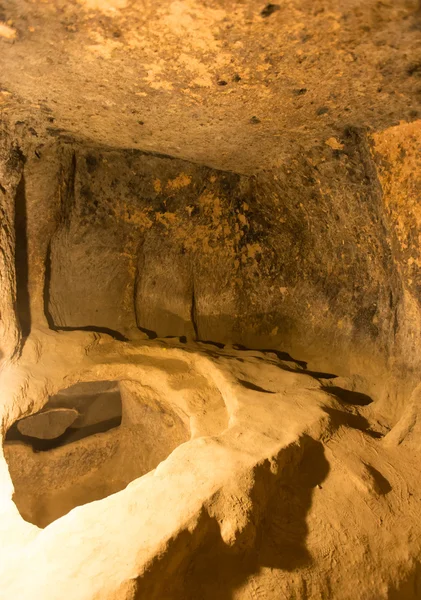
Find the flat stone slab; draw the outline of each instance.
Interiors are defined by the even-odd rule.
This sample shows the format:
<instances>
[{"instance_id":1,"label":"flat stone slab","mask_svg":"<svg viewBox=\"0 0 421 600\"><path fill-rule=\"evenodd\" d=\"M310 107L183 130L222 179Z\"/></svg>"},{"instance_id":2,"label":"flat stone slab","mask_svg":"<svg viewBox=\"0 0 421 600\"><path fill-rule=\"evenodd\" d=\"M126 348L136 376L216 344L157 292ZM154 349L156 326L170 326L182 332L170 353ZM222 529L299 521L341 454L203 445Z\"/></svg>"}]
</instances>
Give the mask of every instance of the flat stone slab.
<instances>
[{"instance_id":1,"label":"flat stone slab","mask_svg":"<svg viewBox=\"0 0 421 600\"><path fill-rule=\"evenodd\" d=\"M76 420L79 415L78 411L74 409L60 408L56 408L47 411L32 415L21 420L17 424L18 431L23 435L40 439L54 439L61 436Z\"/></svg>"}]
</instances>

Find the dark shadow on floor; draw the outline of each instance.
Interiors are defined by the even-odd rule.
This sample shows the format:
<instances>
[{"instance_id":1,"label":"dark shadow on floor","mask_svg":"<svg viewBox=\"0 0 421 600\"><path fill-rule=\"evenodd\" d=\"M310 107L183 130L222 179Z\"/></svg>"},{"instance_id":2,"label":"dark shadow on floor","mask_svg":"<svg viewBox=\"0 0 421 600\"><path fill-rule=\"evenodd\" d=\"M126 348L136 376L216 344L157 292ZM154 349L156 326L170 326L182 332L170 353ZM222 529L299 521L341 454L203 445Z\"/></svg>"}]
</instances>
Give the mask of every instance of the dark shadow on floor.
<instances>
[{"instance_id":1,"label":"dark shadow on floor","mask_svg":"<svg viewBox=\"0 0 421 600\"><path fill-rule=\"evenodd\" d=\"M238 383L244 387L244 388L263 393L273 394L276 393L270 390L267 390L253 383L246 380L238 379Z\"/></svg>"},{"instance_id":2,"label":"dark shadow on floor","mask_svg":"<svg viewBox=\"0 0 421 600\"><path fill-rule=\"evenodd\" d=\"M35 452L48 451L99 433L103 433L113 428L120 426L122 418L117 416L113 418L79 428L75 427L69 427L63 434L56 438L52 439L41 439L22 434L18 431L16 423L8 430L5 440L7 443L12 442L22 442L32 447Z\"/></svg>"},{"instance_id":3,"label":"dark shadow on floor","mask_svg":"<svg viewBox=\"0 0 421 600\"><path fill-rule=\"evenodd\" d=\"M330 407L324 406L323 409L330 417L330 423L334 428L338 428L342 426L349 427L356 429L368 435L373 438L380 438L385 437L383 433L371 429L369 421L362 416Z\"/></svg>"},{"instance_id":4,"label":"dark shadow on floor","mask_svg":"<svg viewBox=\"0 0 421 600\"><path fill-rule=\"evenodd\" d=\"M367 470L373 479L375 483L379 495L385 495L392 491L392 487L387 479L375 468L371 464L364 463Z\"/></svg>"},{"instance_id":5,"label":"dark shadow on floor","mask_svg":"<svg viewBox=\"0 0 421 600\"><path fill-rule=\"evenodd\" d=\"M232 358L244 363L244 359L239 356L238 352L253 353L252 358L263 362L271 363L286 371L291 372L308 375L316 379L335 379L338 375L330 373L308 370L306 362L295 359L288 353L273 349L265 350L248 348L239 344L235 344L231 347L237 352L237 354L231 354L226 350L222 351L226 346L215 342L207 341L198 341L199 344L202 344L200 350L212 358L218 359L225 358ZM197 352L197 347L188 347L183 348L188 352ZM179 338L181 343L185 343L188 340ZM206 345L213 346L214 348L207 348ZM259 356L258 353L267 355L265 356ZM285 363L293 363L293 365L289 365ZM273 357L268 356L272 353ZM221 352L217 352L220 348Z\"/></svg>"},{"instance_id":6,"label":"dark shadow on floor","mask_svg":"<svg viewBox=\"0 0 421 600\"><path fill-rule=\"evenodd\" d=\"M108 335L116 340L126 342L128 341L128 338L118 331L110 329L105 327L95 326L81 326L77 327L55 327L54 330L57 331L85 331Z\"/></svg>"},{"instance_id":7,"label":"dark shadow on floor","mask_svg":"<svg viewBox=\"0 0 421 600\"><path fill-rule=\"evenodd\" d=\"M225 344L222 343L209 340L197 340L198 343L206 344L207 345L211 345L216 347L220 349L224 349L225 348Z\"/></svg>"},{"instance_id":8,"label":"dark shadow on floor","mask_svg":"<svg viewBox=\"0 0 421 600\"><path fill-rule=\"evenodd\" d=\"M147 335L149 339L153 340L158 338L158 334L155 331L147 329L148 328L141 327L138 325L137 324L137 328L143 333ZM172 336L167 336L170 337Z\"/></svg>"},{"instance_id":9,"label":"dark shadow on floor","mask_svg":"<svg viewBox=\"0 0 421 600\"><path fill-rule=\"evenodd\" d=\"M280 365L282 369L292 372L297 372L303 374L305 374L317 379L333 379L338 376L335 374L309 370L307 368L307 362L293 358L289 353L274 349L256 349L248 348L242 345L236 344L232 346L236 350L246 352L253 352L265 354L272 354L280 361L293 363L298 367L296 368L284 364ZM268 361L268 357L255 356L260 360Z\"/></svg>"},{"instance_id":10,"label":"dark shadow on floor","mask_svg":"<svg viewBox=\"0 0 421 600\"><path fill-rule=\"evenodd\" d=\"M281 351L274 349L260 349L248 348L243 345L239 344L234 344L233 347L234 349L242 351L246 351L266 353L271 353L275 355L279 360L290 362L294 362L302 368L305 369L307 366L307 362L298 360L293 358L289 353Z\"/></svg>"},{"instance_id":11,"label":"dark shadow on floor","mask_svg":"<svg viewBox=\"0 0 421 600\"><path fill-rule=\"evenodd\" d=\"M326 392L333 395L343 402L350 405L361 406L365 406L371 404L373 401L371 397L363 393L355 391L351 391L340 387L334 386L323 386L322 389Z\"/></svg>"},{"instance_id":12,"label":"dark shadow on floor","mask_svg":"<svg viewBox=\"0 0 421 600\"><path fill-rule=\"evenodd\" d=\"M322 372L316 371L306 370L305 373L306 374L314 378L319 379L334 379L338 377L336 374Z\"/></svg>"},{"instance_id":13,"label":"dark shadow on floor","mask_svg":"<svg viewBox=\"0 0 421 600\"><path fill-rule=\"evenodd\" d=\"M165 556L153 566L144 579L138 581L137 591L132 600L233 600L235 591L263 567L267 567L287 573L311 565L312 559L306 547L308 528L306 519L311 506L314 492L324 493L318 488L329 472L329 465L325 457L323 445L306 435L300 447L294 446L283 451L280 476L274 476L267 463L255 471L255 485L252 493L253 511L250 515L249 527L239 535L233 547L227 546L221 538L219 525L207 515L201 515L203 531L196 530L192 535L184 532L175 540ZM255 530L254 542L249 545L245 542Z\"/></svg>"}]
</instances>

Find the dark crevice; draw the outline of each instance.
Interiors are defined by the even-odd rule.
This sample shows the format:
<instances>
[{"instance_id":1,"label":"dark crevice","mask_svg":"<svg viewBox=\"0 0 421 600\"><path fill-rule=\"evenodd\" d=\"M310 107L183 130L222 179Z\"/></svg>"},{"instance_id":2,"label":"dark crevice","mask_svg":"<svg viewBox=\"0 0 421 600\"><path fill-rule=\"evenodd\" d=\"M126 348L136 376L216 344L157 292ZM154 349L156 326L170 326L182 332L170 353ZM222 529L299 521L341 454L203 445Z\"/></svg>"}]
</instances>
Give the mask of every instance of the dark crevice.
<instances>
[{"instance_id":1,"label":"dark crevice","mask_svg":"<svg viewBox=\"0 0 421 600\"><path fill-rule=\"evenodd\" d=\"M243 345L239 344L234 344L233 347L234 349L242 351L246 351L266 353L271 353L275 355L278 359L284 361L293 362L301 367L301 368L306 369L307 365L307 362L298 360L293 358L289 353L281 351L274 349L269 349L249 348Z\"/></svg>"},{"instance_id":2,"label":"dark crevice","mask_svg":"<svg viewBox=\"0 0 421 600\"><path fill-rule=\"evenodd\" d=\"M271 353L276 355L279 360L294 362L295 363L304 369L308 368L307 367L307 362L305 361L298 360L293 358L289 353L272 349L262 349L261 352L266 353Z\"/></svg>"},{"instance_id":3,"label":"dark crevice","mask_svg":"<svg viewBox=\"0 0 421 600\"><path fill-rule=\"evenodd\" d=\"M14 224L16 240L15 255L16 285L16 303L18 319L20 324L23 340L29 336L31 328L31 319L29 289L28 243L27 238L27 211L26 200L25 179L23 173L15 193L15 215Z\"/></svg>"},{"instance_id":4,"label":"dark crevice","mask_svg":"<svg viewBox=\"0 0 421 600\"><path fill-rule=\"evenodd\" d=\"M141 330L139 326L139 320L137 312L137 296L140 283L140 258L142 255L142 262L144 262L143 245L139 242L136 253L137 261L134 280L133 285L133 306L134 314L137 326Z\"/></svg>"},{"instance_id":5,"label":"dark crevice","mask_svg":"<svg viewBox=\"0 0 421 600\"><path fill-rule=\"evenodd\" d=\"M149 339L156 339L158 336L158 334L154 331L137 325L137 327L141 332L146 334L147 335Z\"/></svg>"},{"instance_id":6,"label":"dark crevice","mask_svg":"<svg viewBox=\"0 0 421 600\"><path fill-rule=\"evenodd\" d=\"M44 306L44 312L48 325L50 329L55 330L54 321L49 308L50 302L50 294L51 272L51 241L48 246L45 259L44 270L44 288L43 292Z\"/></svg>"},{"instance_id":7,"label":"dark crevice","mask_svg":"<svg viewBox=\"0 0 421 600\"><path fill-rule=\"evenodd\" d=\"M330 373L326 373L322 372L307 370L307 368L304 372L305 374L310 376L316 379L334 379L338 377L338 375Z\"/></svg>"},{"instance_id":8,"label":"dark crevice","mask_svg":"<svg viewBox=\"0 0 421 600\"><path fill-rule=\"evenodd\" d=\"M352 391L336 386L323 386L322 390L334 396L343 402L347 404L359 406L365 406L370 404L373 402L372 398L365 394L360 392Z\"/></svg>"},{"instance_id":9,"label":"dark crevice","mask_svg":"<svg viewBox=\"0 0 421 600\"><path fill-rule=\"evenodd\" d=\"M272 394L276 393L275 392L270 390L267 390L253 383L246 380L244 380L238 379L238 381L244 388L263 393Z\"/></svg>"},{"instance_id":10,"label":"dark crevice","mask_svg":"<svg viewBox=\"0 0 421 600\"><path fill-rule=\"evenodd\" d=\"M198 339L196 340L202 344L211 345L216 347L220 349L224 349L225 348L225 344L223 343L217 342L210 340L200 340Z\"/></svg>"},{"instance_id":11,"label":"dark crevice","mask_svg":"<svg viewBox=\"0 0 421 600\"><path fill-rule=\"evenodd\" d=\"M6 436L6 442L22 442L32 447L35 452L41 452L54 449L99 433L104 433L109 430L120 426L121 422L121 416L116 416L106 420L79 428L75 427L69 427L63 434L56 438L52 439L42 439L22 434L18 431L16 423L10 428Z\"/></svg>"},{"instance_id":12,"label":"dark crevice","mask_svg":"<svg viewBox=\"0 0 421 600\"><path fill-rule=\"evenodd\" d=\"M59 327L56 326L51 328L57 331L83 331L94 332L102 334L106 334L110 336L119 341L123 341L125 342L129 341L128 338L121 333L115 330L104 327L96 326L65 327L67 326Z\"/></svg>"}]
</instances>

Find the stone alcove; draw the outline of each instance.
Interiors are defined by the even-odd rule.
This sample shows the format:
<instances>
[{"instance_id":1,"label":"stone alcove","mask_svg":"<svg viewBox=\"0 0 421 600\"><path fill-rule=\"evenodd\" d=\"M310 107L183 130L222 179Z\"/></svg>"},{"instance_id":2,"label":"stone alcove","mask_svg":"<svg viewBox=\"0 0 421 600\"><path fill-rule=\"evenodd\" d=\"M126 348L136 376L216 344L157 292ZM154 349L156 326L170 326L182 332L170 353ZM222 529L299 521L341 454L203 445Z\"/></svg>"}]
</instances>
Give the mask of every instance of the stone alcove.
<instances>
[{"instance_id":1,"label":"stone alcove","mask_svg":"<svg viewBox=\"0 0 421 600\"><path fill-rule=\"evenodd\" d=\"M75 507L100 499L124 489L129 483L152 470L178 446L190 438L189 418L182 410L159 396L155 391L135 381L90 381L76 384L53 395L41 411L18 421L8 430L4 445L4 451L15 490L13 499L24 519L43 528Z\"/></svg>"}]
</instances>

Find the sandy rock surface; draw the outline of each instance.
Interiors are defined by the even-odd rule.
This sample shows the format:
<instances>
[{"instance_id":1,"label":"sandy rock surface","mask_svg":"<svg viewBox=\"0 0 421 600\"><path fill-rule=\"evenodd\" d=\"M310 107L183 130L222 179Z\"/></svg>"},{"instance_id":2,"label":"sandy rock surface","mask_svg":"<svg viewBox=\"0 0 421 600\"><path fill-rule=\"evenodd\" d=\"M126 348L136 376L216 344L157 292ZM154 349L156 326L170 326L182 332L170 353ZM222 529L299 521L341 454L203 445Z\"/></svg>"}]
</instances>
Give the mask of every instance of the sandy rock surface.
<instances>
[{"instance_id":1,"label":"sandy rock surface","mask_svg":"<svg viewBox=\"0 0 421 600\"><path fill-rule=\"evenodd\" d=\"M5 430L14 419L42 409L49 396L80 381L122 381L123 425L43 453L44 484L32 476L36 461L22 442L5 442L3 447L0 530L3 541L0 598L58 598L57 589L65 589L67 599L118 598L254 598L304 597L365 598L416 598L415 558L419 551L417 448L407 430L397 442L380 424L369 420L369 407L356 393L341 387L331 378L315 377L296 362L279 360L274 353L220 349L205 344L185 345L167 341L124 343L97 334L36 332L28 339L20 363L2 370L1 385L5 391L2 420ZM136 433L137 416L156 390L165 406L187 426L191 434L142 476L131 470L130 462L123 460L131 430ZM119 491L110 489L112 468L120 481ZM37 513L42 529L22 520ZM160 445L168 436L155 432L156 453ZM25 458L26 469L16 468L13 461ZM106 471L105 447L111 454L110 470ZM70 464L79 451L78 472ZM92 501L89 488L104 495ZM142 448L150 458L153 444ZM26 508L19 504L19 496L26 498ZM54 376L47 365L54 359ZM124 428L125 402L129 408ZM334 568L346 564L348 569Z\"/></svg>"},{"instance_id":2,"label":"sandy rock surface","mask_svg":"<svg viewBox=\"0 0 421 600\"><path fill-rule=\"evenodd\" d=\"M421 224L421 5L417 0L290 0L267 4L252 0L9 0L0 4L0 419L0 600L418 600L421 596L420 454Z\"/></svg>"}]
</instances>

